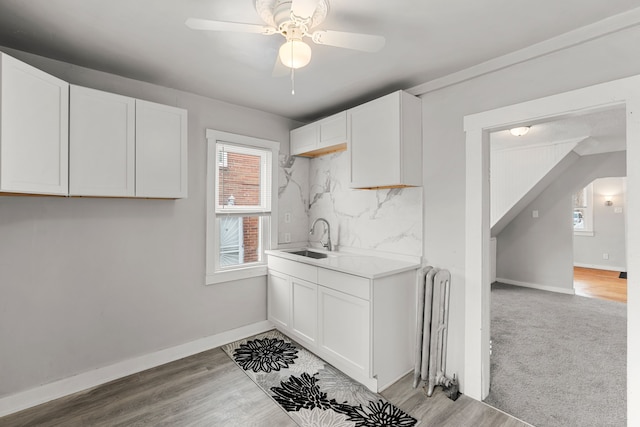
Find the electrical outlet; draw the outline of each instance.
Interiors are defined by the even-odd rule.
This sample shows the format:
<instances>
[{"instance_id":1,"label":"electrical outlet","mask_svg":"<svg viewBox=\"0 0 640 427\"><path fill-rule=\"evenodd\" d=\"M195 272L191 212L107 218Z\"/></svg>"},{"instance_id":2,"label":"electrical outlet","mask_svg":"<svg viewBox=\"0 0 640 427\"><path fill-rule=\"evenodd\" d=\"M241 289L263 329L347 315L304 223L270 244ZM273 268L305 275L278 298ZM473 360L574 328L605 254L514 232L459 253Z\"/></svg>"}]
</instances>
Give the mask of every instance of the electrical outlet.
<instances>
[{"instance_id":1,"label":"electrical outlet","mask_svg":"<svg viewBox=\"0 0 640 427\"><path fill-rule=\"evenodd\" d=\"M602 256L603 259L605 260L609 260L609 254L607 253L603 253Z\"/></svg>"},{"instance_id":2,"label":"electrical outlet","mask_svg":"<svg viewBox=\"0 0 640 427\"><path fill-rule=\"evenodd\" d=\"M290 243L291 241L291 234L289 233L284 233L284 242L286 243Z\"/></svg>"},{"instance_id":3,"label":"electrical outlet","mask_svg":"<svg viewBox=\"0 0 640 427\"><path fill-rule=\"evenodd\" d=\"M284 222L287 223L291 223L291 221L292 217L290 212L286 212L284 215Z\"/></svg>"},{"instance_id":4,"label":"electrical outlet","mask_svg":"<svg viewBox=\"0 0 640 427\"><path fill-rule=\"evenodd\" d=\"M623 212L623 208L621 207L615 207L614 209L614 213L621 213Z\"/></svg>"},{"instance_id":5,"label":"electrical outlet","mask_svg":"<svg viewBox=\"0 0 640 427\"><path fill-rule=\"evenodd\" d=\"M538 218L539 216L539 211L537 210L533 210L532 213L532 217L534 218Z\"/></svg>"}]
</instances>

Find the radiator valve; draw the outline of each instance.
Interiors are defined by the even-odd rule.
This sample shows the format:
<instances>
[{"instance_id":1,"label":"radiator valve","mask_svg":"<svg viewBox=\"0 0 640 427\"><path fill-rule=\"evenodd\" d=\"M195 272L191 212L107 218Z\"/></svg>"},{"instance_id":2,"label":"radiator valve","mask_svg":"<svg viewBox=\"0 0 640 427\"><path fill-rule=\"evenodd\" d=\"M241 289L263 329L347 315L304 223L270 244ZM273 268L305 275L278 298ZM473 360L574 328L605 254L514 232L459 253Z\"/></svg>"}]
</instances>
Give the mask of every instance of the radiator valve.
<instances>
[{"instance_id":1,"label":"radiator valve","mask_svg":"<svg viewBox=\"0 0 640 427\"><path fill-rule=\"evenodd\" d=\"M452 379L447 382L449 383L442 388L444 388L444 392L447 396L449 398L454 401L460 396L459 387L458 381L457 380L455 374L454 374Z\"/></svg>"}]
</instances>

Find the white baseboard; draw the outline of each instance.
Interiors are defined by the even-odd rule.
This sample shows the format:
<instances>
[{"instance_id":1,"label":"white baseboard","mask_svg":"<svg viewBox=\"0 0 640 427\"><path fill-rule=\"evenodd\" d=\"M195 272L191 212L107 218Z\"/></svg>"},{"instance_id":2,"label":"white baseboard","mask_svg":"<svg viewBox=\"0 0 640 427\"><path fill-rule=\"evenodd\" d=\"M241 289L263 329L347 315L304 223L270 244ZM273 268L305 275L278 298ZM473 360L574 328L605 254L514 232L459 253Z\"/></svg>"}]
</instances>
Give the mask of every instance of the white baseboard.
<instances>
[{"instance_id":1,"label":"white baseboard","mask_svg":"<svg viewBox=\"0 0 640 427\"><path fill-rule=\"evenodd\" d=\"M273 329L273 324L266 320L260 322L234 329L145 355L137 357L76 375L15 394L0 398L0 417L13 413L65 396L81 391L139 372L177 360L227 344L231 342Z\"/></svg>"},{"instance_id":2,"label":"white baseboard","mask_svg":"<svg viewBox=\"0 0 640 427\"><path fill-rule=\"evenodd\" d=\"M497 278L496 281L502 283L518 286L559 293L575 295L575 290L573 289L550 286L531 283L518 281L502 278Z\"/></svg>"},{"instance_id":3,"label":"white baseboard","mask_svg":"<svg viewBox=\"0 0 640 427\"><path fill-rule=\"evenodd\" d=\"M587 268L594 269L610 271L624 272L626 271L626 267L614 266L609 266L593 264L580 263L574 262L574 266L577 267Z\"/></svg>"}]
</instances>

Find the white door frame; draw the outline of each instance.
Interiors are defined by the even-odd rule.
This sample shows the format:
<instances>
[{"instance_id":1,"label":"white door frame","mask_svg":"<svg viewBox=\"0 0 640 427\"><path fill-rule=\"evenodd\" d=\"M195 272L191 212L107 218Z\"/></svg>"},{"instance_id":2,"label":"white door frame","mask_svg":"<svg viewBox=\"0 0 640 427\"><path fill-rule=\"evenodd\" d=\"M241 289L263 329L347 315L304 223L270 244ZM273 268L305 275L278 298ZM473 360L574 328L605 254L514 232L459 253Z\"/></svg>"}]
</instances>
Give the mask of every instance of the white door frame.
<instances>
[{"instance_id":1,"label":"white door frame","mask_svg":"<svg viewBox=\"0 0 640 427\"><path fill-rule=\"evenodd\" d=\"M465 322L464 393L480 401L487 396L489 389L490 286L489 243L490 232L489 155L489 132L547 121L551 118L596 110L618 105L626 105L627 171L628 199L627 212L628 218L640 218L640 75L638 75L488 111L466 116L463 121L466 134L466 195L465 302ZM627 236L628 280L627 331L640 331L640 223L628 220ZM637 401L640 388L640 336L636 333L627 333L627 402ZM628 404L628 425L640 425L640 406Z\"/></svg>"}]
</instances>

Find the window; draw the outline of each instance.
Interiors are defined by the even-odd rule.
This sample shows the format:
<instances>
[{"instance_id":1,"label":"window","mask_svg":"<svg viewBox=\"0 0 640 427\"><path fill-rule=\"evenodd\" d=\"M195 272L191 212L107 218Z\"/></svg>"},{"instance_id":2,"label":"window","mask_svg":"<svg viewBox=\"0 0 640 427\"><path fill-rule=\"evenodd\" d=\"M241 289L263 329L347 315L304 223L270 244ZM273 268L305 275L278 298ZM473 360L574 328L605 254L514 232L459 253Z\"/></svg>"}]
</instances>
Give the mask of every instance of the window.
<instances>
[{"instance_id":1,"label":"window","mask_svg":"<svg viewBox=\"0 0 640 427\"><path fill-rule=\"evenodd\" d=\"M271 199L272 194L277 194L277 174L277 169L273 167L273 159L277 156L279 144L275 142L210 130L208 130L207 205L207 263L207 284L211 284L266 274L265 250L275 245L271 238L277 236L277 221L270 218L277 218Z\"/></svg>"},{"instance_id":2,"label":"window","mask_svg":"<svg viewBox=\"0 0 640 427\"><path fill-rule=\"evenodd\" d=\"M226 168L228 163L227 152L221 151L223 152L219 152L218 157L218 166L221 168Z\"/></svg>"},{"instance_id":3,"label":"window","mask_svg":"<svg viewBox=\"0 0 640 427\"><path fill-rule=\"evenodd\" d=\"M575 193L573 196L573 221L574 235L593 236L593 184L589 184L588 186Z\"/></svg>"}]
</instances>

